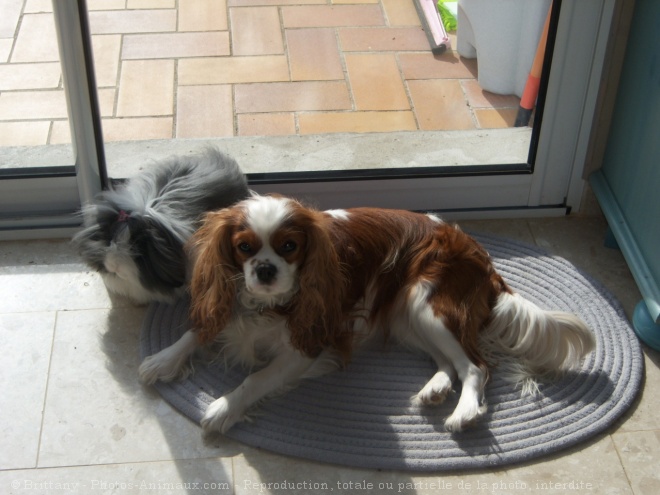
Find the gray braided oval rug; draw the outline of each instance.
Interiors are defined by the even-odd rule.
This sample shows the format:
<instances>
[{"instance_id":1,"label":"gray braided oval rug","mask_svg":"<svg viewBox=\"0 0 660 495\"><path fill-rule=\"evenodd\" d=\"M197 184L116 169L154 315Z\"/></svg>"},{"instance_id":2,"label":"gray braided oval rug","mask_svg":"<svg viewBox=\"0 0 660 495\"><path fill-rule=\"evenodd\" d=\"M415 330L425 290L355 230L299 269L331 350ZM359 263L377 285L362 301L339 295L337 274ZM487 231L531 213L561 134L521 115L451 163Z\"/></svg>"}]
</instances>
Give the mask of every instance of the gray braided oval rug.
<instances>
[{"instance_id":1,"label":"gray braided oval rug","mask_svg":"<svg viewBox=\"0 0 660 495\"><path fill-rule=\"evenodd\" d=\"M570 311L579 314L597 335L597 349L587 357L581 370L567 376L558 382L541 386L541 395L520 399L520 393L500 378L495 368L486 390L488 413L472 430L452 435L443 430L443 421L456 406L457 394L452 395L439 407L413 407L410 400L436 371L430 360L392 345L385 349L365 349L357 353L348 368L314 380L306 381L287 394L263 403L254 423L238 423L226 436L253 446L288 455L354 467L430 471L494 467L528 460L572 446L604 430L628 409L639 390L643 369L643 359L640 346L618 302L598 283L581 273L564 259L548 256L538 248L496 237L474 236L489 250L499 272L514 289L544 308ZM246 374L241 370L210 367L198 362L194 374L185 381L169 384L157 383L156 387L165 400L195 422L199 422L207 405L240 383ZM141 356L150 355L175 342L187 327L187 300L181 300L174 305L154 304L149 308L142 330Z\"/></svg>"}]
</instances>

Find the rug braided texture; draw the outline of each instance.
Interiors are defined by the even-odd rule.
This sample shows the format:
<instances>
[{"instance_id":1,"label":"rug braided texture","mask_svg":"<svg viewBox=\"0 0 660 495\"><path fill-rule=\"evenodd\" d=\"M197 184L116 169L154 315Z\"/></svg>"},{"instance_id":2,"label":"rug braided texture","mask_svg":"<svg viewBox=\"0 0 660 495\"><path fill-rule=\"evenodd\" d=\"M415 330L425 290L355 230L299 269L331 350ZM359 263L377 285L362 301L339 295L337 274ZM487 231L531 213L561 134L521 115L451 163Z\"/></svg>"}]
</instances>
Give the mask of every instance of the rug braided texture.
<instances>
[{"instance_id":1,"label":"rug braided texture","mask_svg":"<svg viewBox=\"0 0 660 495\"><path fill-rule=\"evenodd\" d=\"M439 471L496 467L525 461L570 447L606 429L629 408L639 390L643 371L643 359L640 346L619 304L607 290L562 258L549 256L539 248L497 237L474 235L489 252L498 271L514 290L544 308L569 311L578 314L596 334L598 348L585 359L581 369L554 383L541 385L539 395L522 398L520 392L501 378L494 368L486 388L487 414L474 428L458 434L450 434L443 429L443 422L457 404L458 394L452 392L441 406L414 407L410 400L436 371L430 359L389 344L385 349L379 345L358 351L347 368L317 379L305 381L297 388L260 406L254 422L238 423L226 435L249 445L292 456L353 467L418 471ZM195 422L199 422L208 404L237 386L247 374L244 370L196 363L194 374L184 381L154 385L166 401ZM188 301L182 299L172 305L151 304L142 327L141 357L153 354L175 342L188 328Z\"/></svg>"}]
</instances>

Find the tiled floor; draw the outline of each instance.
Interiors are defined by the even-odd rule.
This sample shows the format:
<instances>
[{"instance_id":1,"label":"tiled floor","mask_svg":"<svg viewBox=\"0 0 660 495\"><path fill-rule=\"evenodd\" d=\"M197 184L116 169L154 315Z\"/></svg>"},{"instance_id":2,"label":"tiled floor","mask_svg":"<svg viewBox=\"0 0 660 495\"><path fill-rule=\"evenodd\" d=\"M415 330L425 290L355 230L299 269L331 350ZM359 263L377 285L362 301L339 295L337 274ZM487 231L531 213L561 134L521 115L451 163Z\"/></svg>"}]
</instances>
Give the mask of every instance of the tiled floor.
<instances>
[{"instance_id":1,"label":"tiled floor","mask_svg":"<svg viewBox=\"0 0 660 495\"><path fill-rule=\"evenodd\" d=\"M422 130L463 130L512 127L519 101L516 96L501 96L482 91L476 80L477 64L452 52L434 58L411 0L88 0L89 13L105 141L351 132L376 132ZM70 139L50 0L0 0L0 146L25 146L69 143Z\"/></svg>"},{"instance_id":2,"label":"tiled floor","mask_svg":"<svg viewBox=\"0 0 660 495\"><path fill-rule=\"evenodd\" d=\"M145 310L108 296L98 276L86 270L65 241L0 242L0 340L4 354L0 366L0 423L3 432L0 453L0 493L14 494L91 493L204 493L235 494L324 493L312 490L283 490L262 488L259 483L298 482L326 483L337 494L403 494L536 493L554 494L577 493L650 495L660 493L660 475L657 468L660 457L660 402L655 391L660 384L660 354L645 349L646 377L640 396L621 420L598 436L562 453L504 469L432 474L375 471L346 468L295 459L251 448L233 441L219 439L214 445L203 445L199 428L164 402L152 389L141 386L137 380L139 327ZM493 233L536 244L566 258L603 283L621 300L629 316L640 296L620 253L603 247L606 224L600 215L531 220L463 222L464 229ZM195 483L215 484L198 490Z\"/></svg>"}]
</instances>

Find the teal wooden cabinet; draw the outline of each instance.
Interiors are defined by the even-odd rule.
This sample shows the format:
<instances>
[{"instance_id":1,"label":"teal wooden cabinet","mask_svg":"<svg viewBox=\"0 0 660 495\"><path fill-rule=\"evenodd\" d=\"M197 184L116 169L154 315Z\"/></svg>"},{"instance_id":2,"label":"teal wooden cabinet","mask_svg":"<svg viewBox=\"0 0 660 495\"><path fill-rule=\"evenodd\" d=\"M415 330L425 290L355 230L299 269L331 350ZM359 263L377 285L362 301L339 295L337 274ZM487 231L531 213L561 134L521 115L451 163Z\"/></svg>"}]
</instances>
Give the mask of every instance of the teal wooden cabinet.
<instances>
[{"instance_id":1,"label":"teal wooden cabinet","mask_svg":"<svg viewBox=\"0 0 660 495\"><path fill-rule=\"evenodd\" d=\"M637 307L633 319L633 326L642 340L655 349L660 349L660 97L660 2L656 0L636 0L633 17L605 155L601 169L591 175L589 181L608 221L611 230L633 274L644 299Z\"/></svg>"}]
</instances>

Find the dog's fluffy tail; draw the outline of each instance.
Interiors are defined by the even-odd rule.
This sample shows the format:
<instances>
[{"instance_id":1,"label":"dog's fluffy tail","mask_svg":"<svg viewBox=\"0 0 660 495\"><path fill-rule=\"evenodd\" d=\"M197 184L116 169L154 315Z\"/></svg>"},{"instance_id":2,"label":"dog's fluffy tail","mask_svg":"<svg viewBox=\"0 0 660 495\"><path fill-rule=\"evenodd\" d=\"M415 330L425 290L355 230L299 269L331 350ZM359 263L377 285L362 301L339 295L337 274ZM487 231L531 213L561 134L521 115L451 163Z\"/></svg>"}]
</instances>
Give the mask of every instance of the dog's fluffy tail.
<instances>
[{"instance_id":1,"label":"dog's fluffy tail","mask_svg":"<svg viewBox=\"0 0 660 495\"><path fill-rule=\"evenodd\" d=\"M521 386L523 394L534 393L537 389L537 379L555 379L564 372L578 367L583 357L595 348L595 337L582 320L570 313L544 310L517 294L501 292L492 311L491 320L482 335L484 348L498 356L495 364L500 367L505 378Z\"/></svg>"}]
</instances>

